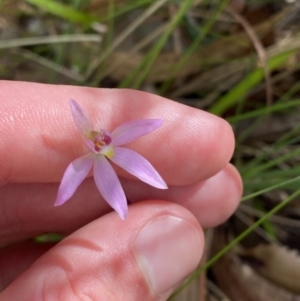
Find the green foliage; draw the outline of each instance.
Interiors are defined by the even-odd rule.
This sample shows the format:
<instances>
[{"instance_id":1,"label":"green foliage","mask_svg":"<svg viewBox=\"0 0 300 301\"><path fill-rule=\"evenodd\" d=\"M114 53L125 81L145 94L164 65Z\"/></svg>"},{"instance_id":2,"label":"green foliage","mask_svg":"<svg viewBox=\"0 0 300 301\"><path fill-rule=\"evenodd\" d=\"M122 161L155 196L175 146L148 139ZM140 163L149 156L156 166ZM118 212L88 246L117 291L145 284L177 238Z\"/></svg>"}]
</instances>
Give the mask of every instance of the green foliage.
<instances>
[{"instance_id":1,"label":"green foliage","mask_svg":"<svg viewBox=\"0 0 300 301\"><path fill-rule=\"evenodd\" d=\"M184 66L188 61L191 56L199 47L201 43L212 28L218 17L226 7L230 1L231 0L221 0L219 4L214 12L211 17L207 20L205 24L198 29L199 33L195 36L195 38L187 50L175 65L173 68L173 76L168 80L164 83L160 89L160 94L163 95L173 82L176 75Z\"/></svg>"},{"instance_id":2,"label":"green foliage","mask_svg":"<svg viewBox=\"0 0 300 301\"><path fill-rule=\"evenodd\" d=\"M90 15L77 10L71 7L58 2L59 1L49 0L26 0L27 2L36 6L51 14L65 19L72 22L76 22L81 23L86 25L90 25L93 22L97 21L98 18L94 17Z\"/></svg>"},{"instance_id":3,"label":"green foliage","mask_svg":"<svg viewBox=\"0 0 300 301\"><path fill-rule=\"evenodd\" d=\"M177 292L210 266L257 227L262 226L269 233L276 237L273 226L269 221L270 217L289 203L299 194L300 172L299 160L300 160L299 136L300 124L282 133L276 133L277 139L270 141L251 141L252 135L276 116L290 116L300 105L299 93L300 89L300 81L293 81L291 87L279 95L270 106L263 101L250 102L248 96L265 82L263 67L257 65L258 57L256 52L249 52L242 57L201 58L205 67L196 74L190 74L191 79L203 73L208 73L223 64L227 68L233 62L250 62L244 70L247 74L219 94L205 109L214 114L225 117L235 130L239 130L242 123L247 125L237 135L236 150L232 161L238 168L243 177L245 191L242 201L255 203L261 211L265 210L261 199L269 191L284 190L290 196L280 203L230 243L203 267L196 271L193 275ZM12 49L13 60L9 68L0 64L0 75L4 76L30 60L43 64L51 69L47 78L48 82L59 83L58 73L68 76L71 84L79 84L90 86L98 86L105 77L105 72L115 51L119 51L120 43L113 47L120 30L122 34L141 14L159 1L144 0L124 1L120 6L117 1L109 1L101 13L87 13L88 0L70 0L66 1L50 0L26 0L27 4L37 12L43 11L43 15L61 21L58 33L51 35L34 37L34 41L25 40L29 34L23 31L9 40L3 39L0 44L0 60L6 48ZM190 62L192 56L204 49L207 44L224 38L216 26L231 0L201 1L201 12L210 11L209 18L203 18L199 24L188 22L195 0L166 0L158 10L146 16L142 23L146 25L147 19L161 17L161 24L166 24L165 31L138 53L143 58L115 85L138 89L146 81L150 71L163 51L169 47L170 40L174 38L178 29L183 31L184 40L181 57L171 67L170 77L161 82L151 82L152 87L158 94L170 97L168 93L174 86L189 83L190 78L183 78L178 75ZM299 69L300 63L293 61L292 66L288 66L287 61L294 60L298 45L288 48L283 48L274 55L268 56L268 67L272 76L286 70L291 73ZM104 22L108 29L103 36L92 31L93 22ZM205 98L214 92L195 88L190 94ZM62 238L56 235L47 235L37 238L38 241L56 241ZM72 37L78 44L70 46L62 37ZM258 0L249 2L263 4L276 2L274 0ZM81 41L75 39L75 33L91 39ZM100 63L93 69L93 62L103 57ZM0 0L1 9L8 1ZM48 43L41 43L44 38L49 38ZM85 70L92 70L93 76ZM171 15L169 9L175 7ZM27 14L20 12L21 17ZM52 37L61 39L51 40ZM121 50L127 49L125 45ZM97 36L98 40L92 40ZM99 41L103 37L101 45Z\"/></svg>"},{"instance_id":4,"label":"green foliage","mask_svg":"<svg viewBox=\"0 0 300 301\"><path fill-rule=\"evenodd\" d=\"M254 223L238 236L229 243L203 266L198 269L189 277L187 281L176 290L168 300L170 301L181 291L196 278L204 271L210 267L219 259L223 256L242 240L252 232L256 228L262 225L266 220L279 211L287 205L297 197L300 193L300 189L299 189L267 213L264 216Z\"/></svg>"},{"instance_id":5,"label":"green foliage","mask_svg":"<svg viewBox=\"0 0 300 301\"><path fill-rule=\"evenodd\" d=\"M210 112L217 115L222 115L226 110L234 105L244 97L247 93L261 82L264 78L264 72L263 67L259 67L254 70L244 79L234 87L234 88L221 98L211 107ZM268 64L269 71L273 71L279 67L289 59L295 52L295 50L283 52L269 59Z\"/></svg>"},{"instance_id":6,"label":"green foliage","mask_svg":"<svg viewBox=\"0 0 300 301\"><path fill-rule=\"evenodd\" d=\"M141 63L131 72L129 76L122 81L119 85L120 88L128 87L138 89L148 74L159 53L160 53L166 42L170 36L173 32L176 26L181 22L183 18L185 13L189 10L194 1L192 0L187 0L183 2L183 3L180 9L176 15L172 19L166 30L163 34L159 40L152 48L144 57Z\"/></svg>"}]
</instances>

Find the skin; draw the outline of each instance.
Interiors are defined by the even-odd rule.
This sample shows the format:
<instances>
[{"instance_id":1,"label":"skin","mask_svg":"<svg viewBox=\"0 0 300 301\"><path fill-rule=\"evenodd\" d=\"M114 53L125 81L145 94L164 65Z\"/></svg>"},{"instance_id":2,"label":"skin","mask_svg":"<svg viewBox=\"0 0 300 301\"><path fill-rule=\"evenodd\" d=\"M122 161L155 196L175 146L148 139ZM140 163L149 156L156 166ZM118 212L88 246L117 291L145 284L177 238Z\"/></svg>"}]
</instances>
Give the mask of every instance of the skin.
<instances>
[{"instance_id":1,"label":"skin","mask_svg":"<svg viewBox=\"0 0 300 301\"><path fill-rule=\"evenodd\" d=\"M213 227L225 221L237 208L242 192L242 183L239 174L229 162L234 149L234 136L230 125L222 119L208 113L141 91L46 85L30 83L1 81L0 86L0 192L2 217L0 221L0 242L3 247L0 251L0 301L28 300L32 301L51 300L165 300L175 287L162 295L156 294L136 259L133 244L140 230L159 217L167 215L179 217L193 227L199 235L201 248L189 251L202 254L204 243L202 228ZM84 144L73 122L69 105L69 98L75 98L91 117L95 127L110 131L127 120L147 118L161 118L165 121L162 127L150 134L140 138L126 146L138 152L152 163L169 186L169 190L159 190L140 182L116 167L126 194L130 202L128 218L123 222L109 207L101 197L91 176L86 179L67 203L59 207L53 207L61 178L69 163L87 152ZM31 238L49 232L69 235L56 246L49 244L36 244ZM112 271L118 270L121 264L124 270L122 277L113 277Z\"/></svg>"}]
</instances>

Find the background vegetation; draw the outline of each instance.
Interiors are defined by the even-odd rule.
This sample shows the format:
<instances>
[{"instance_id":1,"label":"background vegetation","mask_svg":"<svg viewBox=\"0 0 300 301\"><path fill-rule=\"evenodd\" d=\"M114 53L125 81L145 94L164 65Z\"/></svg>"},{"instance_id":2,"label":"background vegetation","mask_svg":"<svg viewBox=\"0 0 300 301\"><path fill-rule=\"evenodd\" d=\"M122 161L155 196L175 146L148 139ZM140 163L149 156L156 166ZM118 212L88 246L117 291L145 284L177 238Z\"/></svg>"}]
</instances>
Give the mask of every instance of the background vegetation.
<instances>
[{"instance_id":1,"label":"background vegetation","mask_svg":"<svg viewBox=\"0 0 300 301\"><path fill-rule=\"evenodd\" d=\"M289 286L296 273L293 269L286 270L285 281L276 278L289 263L292 267L299 265L298 255L288 249L299 249L300 209L299 205L300 181L299 115L300 95L299 67L300 23L300 4L298 0L134 0L24 0L1 0L0 5L0 78L60 84L84 85L98 87L126 87L145 90L221 116L232 124L237 138L236 152L232 161L243 175L245 192L241 206L231 221L214 232L207 231L208 248L202 266L184 286L188 288L170 298L178 300L257 300L268 300L272 291L277 293L270 300L297 300L300 290L299 285ZM237 296L223 283L237 271L244 277L242 269L245 265L252 269L252 276L260 280L254 285L254 289L261 289L261 285L270 289L263 297L253 296L245 287L252 287L248 279L241 283L235 278L231 282L234 287L244 288ZM263 271L269 264L276 269L268 274ZM282 267L268 261L273 256L276 262L282 261ZM256 251L260 246L267 247L267 251ZM231 260L239 262L234 269ZM260 269L252 263L260 263ZM247 236L243 243L237 244ZM221 260L215 261L225 254ZM205 273L209 267L211 272ZM261 256L267 252L268 256Z\"/></svg>"}]
</instances>

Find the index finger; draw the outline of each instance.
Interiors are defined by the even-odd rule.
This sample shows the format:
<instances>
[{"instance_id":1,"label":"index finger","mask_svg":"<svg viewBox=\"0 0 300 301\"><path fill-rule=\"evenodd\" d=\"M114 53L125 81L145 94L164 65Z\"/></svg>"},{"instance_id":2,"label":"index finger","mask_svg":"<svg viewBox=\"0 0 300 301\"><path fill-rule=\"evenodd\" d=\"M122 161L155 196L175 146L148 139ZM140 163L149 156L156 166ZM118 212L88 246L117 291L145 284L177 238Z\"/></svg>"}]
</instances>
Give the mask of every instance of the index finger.
<instances>
[{"instance_id":1,"label":"index finger","mask_svg":"<svg viewBox=\"0 0 300 301\"><path fill-rule=\"evenodd\" d=\"M135 150L150 161L169 185L187 185L210 177L222 169L230 160L234 146L234 138L230 125L222 119L206 112L171 101L159 96L140 91L119 89L105 89L69 86L63 86L18 82L0 81L0 88L0 183L15 182L56 182L60 181L64 171L70 162L88 152L74 124L69 106L69 98L76 99L91 117L96 128L101 128L111 131L120 124L130 120L148 118L160 118L164 120L163 126L152 133L130 143L129 147ZM116 171L123 176L128 176L119 169Z\"/></svg>"}]
</instances>

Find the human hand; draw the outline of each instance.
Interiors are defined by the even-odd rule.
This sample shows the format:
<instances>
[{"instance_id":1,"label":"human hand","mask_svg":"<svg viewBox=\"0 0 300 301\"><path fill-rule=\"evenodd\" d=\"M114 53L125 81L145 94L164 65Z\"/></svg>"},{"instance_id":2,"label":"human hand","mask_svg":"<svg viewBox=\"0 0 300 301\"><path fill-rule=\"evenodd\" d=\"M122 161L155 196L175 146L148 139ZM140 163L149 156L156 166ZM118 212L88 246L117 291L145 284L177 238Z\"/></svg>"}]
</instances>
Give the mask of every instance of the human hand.
<instances>
[{"instance_id":1,"label":"human hand","mask_svg":"<svg viewBox=\"0 0 300 301\"><path fill-rule=\"evenodd\" d=\"M0 223L0 241L3 247L0 251L0 282L2 291L0 301L83 300L165 300L175 288L198 264L202 254L204 243L201 227L213 227L227 219L237 207L242 191L241 180L235 168L228 164L234 148L234 138L231 128L224 120L209 114L148 93L130 90L115 90L1 81L0 86L0 199L0 208L2 215ZM111 130L128 120L144 118L164 118L164 124L160 129L131 143L128 147L137 151L152 163L169 186L169 190L159 190L134 179L120 169L116 169L131 205L126 220L122 221L101 197L92 178L86 179L67 203L59 207L53 205L64 170L71 161L85 153L85 146L74 125L69 107L69 98L74 98L85 108L97 127ZM56 245L36 243L29 239L45 233L61 233L68 236Z\"/></svg>"}]
</instances>

